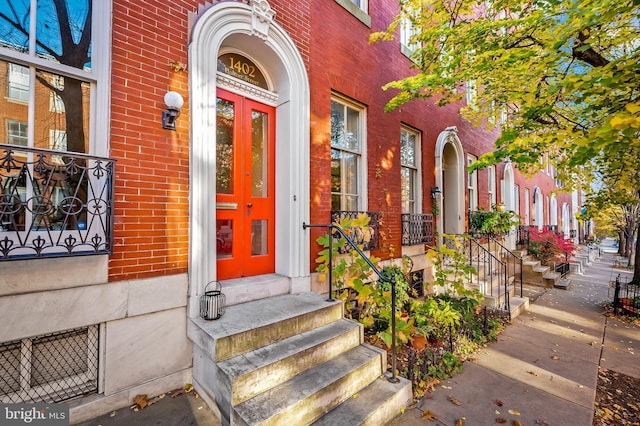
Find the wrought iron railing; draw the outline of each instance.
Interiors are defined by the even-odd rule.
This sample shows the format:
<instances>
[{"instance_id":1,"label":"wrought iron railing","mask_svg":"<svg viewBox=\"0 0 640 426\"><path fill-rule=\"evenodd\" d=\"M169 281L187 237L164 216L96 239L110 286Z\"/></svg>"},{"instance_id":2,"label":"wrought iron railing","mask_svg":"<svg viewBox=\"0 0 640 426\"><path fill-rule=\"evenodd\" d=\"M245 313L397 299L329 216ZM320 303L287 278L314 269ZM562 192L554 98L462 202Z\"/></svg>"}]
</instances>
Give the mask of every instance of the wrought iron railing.
<instances>
[{"instance_id":1,"label":"wrought iron railing","mask_svg":"<svg viewBox=\"0 0 640 426\"><path fill-rule=\"evenodd\" d=\"M570 229L569 233L569 237L572 239L576 238L577 236L577 231L574 229Z\"/></svg>"},{"instance_id":2,"label":"wrought iron railing","mask_svg":"<svg viewBox=\"0 0 640 426\"><path fill-rule=\"evenodd\" d=\"M620 274L618 274L614 283L611 283L615 286L613 306L614 315L623 315L633 317L640 317L640 286L637 282L629 281L623 281ZM629 280L630 276L628 276L624 279Z\"/></svg>"},{"instance_id":3,"label":"wrought iron railing","mask_svg":"<svg viewBox=\"0 0 640 426\"><path fill-rule=\"evenodd\" d=\"M506 311L510 311L510 304L508 286L509 284L506 263L500 259L486 247L478 241L474 239L469 239L467 246L467 258L469 262L475 269L477 273L476 277L479 290L483 295L494 297L499 302L495 305Z\"/></svg>"},{"instance_id":4,"label":"wrought iron railing","mask_svg":"<svg viewBox=\"0 0 640 426\"><path fill-rule=\"evenodd\" d=\"M514 284L519 290L520 297L523 297L523 279L522 275L523 263L522 257L517 255L506 247L494 237L488 237L488 247L489 251L496 254L498 258L504 262L506 270L506 277L514 276Z\"/></svg>"},{"instance_id":5,"label":"wrought iron railing","mask_svg":"<svg viewBox=\"0 0 640 426\"><path fill-rule=\"evenodd\" d=\"M303 229L312 228L327 228L328 233L331 237L328 243L329 262L328 269L329 295L329 301L333 301L332 275L333 269L333 235L336 231L355 250L381 280L390 284L391 288L391 325L392 335L391 354L392 358L391 375L388 379L390 382L397 383L399 380L396 374L396 362L397 364L396 349L397 345L396 338L396 290L395 275L387 276L381 272L363 252L359 247L357 242L351 239L340 226L333 223L329 224L309 224L303 223Z\"/></svg>"},{"instance_id":6,"label":"wrought iron railing","mask_svg":"<svg viewBox=\"0 0 640 426\"><path fill-rule=\"evenodd\" d=\"M111 253L113 242L113 196L115 160L76 153L46 150L8 145L0 145L0 260L6 260Z\"/></svg>"},{"instance_id":7,"label":"wrought iron railing","mask_svg":"<svg viewBox=\"0 0 640 426\"><path fill-rule=\"evenodd\" d=\"M432 244L434 240L433 221L433 214L401 214L402 226L402 245L406 246L422 244Z\"/></svg>"},{"instance_id":8,"label":"wrought iron railing","mask_svg":"<svg viewBox=\"0 0 640 426\"><path fill-rule=\"evenodd\" d=\"M357 244L361 246L364 251L375 250L380 249L380 212L374 212L344 211L339 211L331 211L331 219L332 223L339 223L341 219L347 218L355 218L365 213L370 219L369 226L371 233L367 236L369 237L368 241L364 239L364 236L360 235L356 232L351 235L351 239Z\"/></svg>"}]
</instances>

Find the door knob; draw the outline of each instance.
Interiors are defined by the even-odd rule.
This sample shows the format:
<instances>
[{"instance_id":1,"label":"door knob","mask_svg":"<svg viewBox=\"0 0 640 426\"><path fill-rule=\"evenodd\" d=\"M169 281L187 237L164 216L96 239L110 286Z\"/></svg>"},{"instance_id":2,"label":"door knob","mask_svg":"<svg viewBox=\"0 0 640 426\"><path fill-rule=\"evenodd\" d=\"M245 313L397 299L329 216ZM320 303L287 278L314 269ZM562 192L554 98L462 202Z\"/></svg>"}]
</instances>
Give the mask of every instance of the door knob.
<instances>
[{"instance_id":1,"label":"door knob","mask_svg":"<svg viewBox=\"0 0 640 426\"><path fill-rule=\"evenodd\" d=\"M247 206L248 208L252 208L253 204L252 206L252 203L248 203Z\"/></svg>"}]
</instances>

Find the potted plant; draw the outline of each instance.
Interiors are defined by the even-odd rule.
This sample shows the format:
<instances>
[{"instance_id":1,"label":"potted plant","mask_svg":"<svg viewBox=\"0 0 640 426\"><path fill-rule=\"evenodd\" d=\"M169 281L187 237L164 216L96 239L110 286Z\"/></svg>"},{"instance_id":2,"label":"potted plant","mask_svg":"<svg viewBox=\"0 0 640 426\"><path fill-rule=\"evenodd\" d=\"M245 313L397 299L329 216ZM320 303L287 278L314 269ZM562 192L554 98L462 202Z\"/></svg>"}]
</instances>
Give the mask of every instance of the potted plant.
<instances>
[{"instance_id":1,"label":"potted plant","mask_svg":"<svg viewBox=\"0 0 640 426\"><path fill-rule=\"evenodd\" d=\"M519 225L520 221L520 217L512 211L510 211L493 204L490 211L486 211L482 208L470 213L469 218L469 233L474 234L480 234L494 237L499 235L503 235L507 233L515 226Z\"/></svg>"}]
</instances>

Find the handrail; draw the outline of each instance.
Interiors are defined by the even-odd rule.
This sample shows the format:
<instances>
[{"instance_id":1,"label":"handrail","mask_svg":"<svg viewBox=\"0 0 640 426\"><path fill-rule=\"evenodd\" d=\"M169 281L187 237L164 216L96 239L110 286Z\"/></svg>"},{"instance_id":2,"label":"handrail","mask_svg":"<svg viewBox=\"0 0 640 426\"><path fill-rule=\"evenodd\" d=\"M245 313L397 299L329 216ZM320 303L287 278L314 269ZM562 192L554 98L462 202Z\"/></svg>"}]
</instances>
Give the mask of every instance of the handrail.
<instances>
[{"instance_id":1,"label":"handrail","mask_svg":"<svg viewBox=\"0 0 640 426\"><path fill-rule=\"evenodd\" d=\"M340 226L333 224L307 224L303 222L303 229L312 228L327 228L329 235L329 269L328 273L329 287L329 297L328 301L333 301L332 278L333 262L333 243L332 230L336 230L354 249L361 257L372 269L381 280L391 285L392 309L391 317L392 343L391 351L392 353L392 375L388 380L393 383L400 382L396 375L396 316L395 311L396 307L395 276L390 278L386 276L379 270L356 244L349 237Z\"/></svg>"},{"instance_id":2,"label":"handrail","mask_svg":"<svg viewBox=\"0 0 640 426\"><path fill-rule=\"evenodd\" d=\"M489 237L489 241L500 247L502 253L506 254L507 258L514 258L513 268L514 276L514 280L516 275L516 262L518 262L520 267L519 272L520 280L519 278L520 284L520 297L524 296L523 295L523 279L522 275L523 263L522 257L517 255L493 237ZM508 277L508 266L509 262L507 260L506 264L507 272L507 279Z\"/></svg>"},{"instance_id":3,"label":"handrail","mask_svg":"<svg viewBox=\"0 0 640 426\"><path fill-rule=\"evenodd\" d=\"M507 271L505 263L499 259L485 247L476 240L471 237L469 247L469 253L468 258L471 265L473 266L473 244L477 248L478 252L484 256L482 260L485 265L488 261L489 267L489 278L490 276L489 284L491 287L490 295L493 296L493 288L492 284L493 269L492 267L494 263L499 266L498 277L498 289L504 284L505 310L510 311L510 300L509 302ZM487 271L485 267L483 271L486 281ZM478 254L478 267L480 263L480 257ZM480 280L480 274L478 274L478 280ZM475 269L479 272L479 267Z\"/></svg>"}]
</instances>

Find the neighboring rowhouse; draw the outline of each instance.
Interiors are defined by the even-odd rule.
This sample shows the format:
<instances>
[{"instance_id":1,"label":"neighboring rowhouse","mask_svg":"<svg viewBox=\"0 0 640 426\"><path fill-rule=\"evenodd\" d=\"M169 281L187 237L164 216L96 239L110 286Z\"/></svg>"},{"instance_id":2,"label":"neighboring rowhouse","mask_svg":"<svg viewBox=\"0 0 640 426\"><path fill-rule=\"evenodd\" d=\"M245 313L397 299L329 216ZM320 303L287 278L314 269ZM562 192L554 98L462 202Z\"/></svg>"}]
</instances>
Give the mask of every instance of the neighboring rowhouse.
<instances>
[{"instance_id":1,"label":"neighboring rowhouse","mask_svg":"<svg viewBox=\"0 0 640 426\"><path fill-rule=\"evenodd\" d=\"M4 128L0 154L0 402L72 400L73 422L128 405L136 394L155 395L191 382L211 401L217 385L205 382L216 367L199 365L208 344L199 339L208 333L199 320L199 302L208 282L220 281L228 306L302 291L328 292L314 275L318 236L325 232L302 224L329 224L332 218L368 211L377 230L369 250L384 261L412 255L416 272L429 267L423 255L436 233L464 233L469 211L499 203L521 215L523 225L551 225L568 234L577 230L578 195L558 193L551 167L527 179L507 163L469 174L465 166L492 148L499 131L474 128L458 116L459 104L440 108L428 102L413 102L387 114L382 110L392 94L380 90L385 83L413 72L402 33L396 41L370 45L369 34L383 30L399 7L397 1L333 0L170 1L101 0L33 1L10 0L0 16L0 114ZM229 422L229 408L222 408L223 417Z\"/></svg>"}]
</instances>

